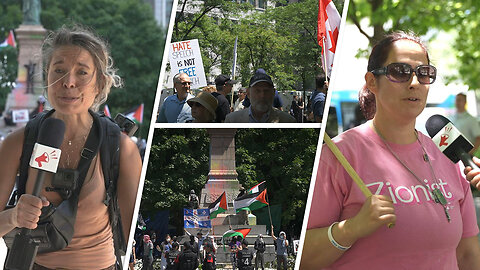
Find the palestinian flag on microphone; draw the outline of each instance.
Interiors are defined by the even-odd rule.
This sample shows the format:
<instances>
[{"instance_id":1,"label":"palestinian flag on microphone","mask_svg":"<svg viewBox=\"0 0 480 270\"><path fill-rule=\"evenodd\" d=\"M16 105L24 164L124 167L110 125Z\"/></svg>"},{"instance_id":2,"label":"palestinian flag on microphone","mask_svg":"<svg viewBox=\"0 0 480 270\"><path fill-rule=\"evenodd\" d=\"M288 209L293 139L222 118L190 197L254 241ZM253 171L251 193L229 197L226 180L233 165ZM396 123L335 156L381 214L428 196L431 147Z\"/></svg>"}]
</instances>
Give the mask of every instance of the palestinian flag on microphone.
<instances>
[{"instance_id":1,"label":"palestinian flag on microphone","mask_svg":"<svg viewBox=\"0 0 480 270\"><path fill-rule=\"evenodd\" d=\"M210 209L210 219L216 218L217 214L227 211L227 204L225 190L220 197L214 202L210 204L208 208Z\"/></svg>"},{"instance_id":2,"label":"palestinian flag on microphone","mask_svg":"<svg viewBox=\"0 0 480 270\"><path fill-rule=\"evenodd\" d=\"M241 228L237 229L233 229L229 230L224 233L222 238L229 238L239 236L243 238L245 238L247 234L251 231L251 228Z\"/></svg>"},{"instance_id":3,"label":"palestinian flag on microphone","mask_svg":"<svg viewBox=\"0 0 480 270\"><path fill-rule=\"evenodd\" d=\"M238 212L242 210L248 210L252 211L266 206L269 204L266 200L266 194L267 190L265 189L261 192L254 193L250 194L247 193L247 194L239 198L235 199L233 203L235 211Z\"/></svg>"},{"instance_id":4,"label":"palestinian flag on microphone","mask_svg":"<svg viewBox=\"0 0 480 270\"><path fill-rule=\"evenodd\" d=\"M250 194L254 193L261 192L266 189L266 182L264 181L260 183L249 189L247 193Z\"/></svg>"}]
</instances>

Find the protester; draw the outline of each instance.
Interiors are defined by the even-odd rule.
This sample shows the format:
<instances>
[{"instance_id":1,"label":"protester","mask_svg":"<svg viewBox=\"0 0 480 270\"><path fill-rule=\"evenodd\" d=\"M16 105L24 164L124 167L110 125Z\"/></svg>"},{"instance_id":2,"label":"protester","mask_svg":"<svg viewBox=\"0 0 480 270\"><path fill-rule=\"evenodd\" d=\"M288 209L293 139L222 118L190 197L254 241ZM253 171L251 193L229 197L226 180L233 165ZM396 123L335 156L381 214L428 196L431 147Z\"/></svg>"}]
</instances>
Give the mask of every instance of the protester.
<instances>
[{"instance_id":1,"label":"protester","mask_svg":"<svg viewBox=\"0 0 480 270\"><path fill-rule=\"evenodd\" d=\"M232 238L229 244L230 252L230 257L232 265L232 269L235 270L237 267L237 252L239 247L237 241L236 237L232 237Z\"/></svg>"},{"instance_id":2,"label":"protester","mask_svg":"<svg viewBox=\"0 0 480 270\"><path fill-rule=\"evenodd\" d=\"M228 94L232 92L233 85L237 83L237 81L231 79L227 76L222 74L216 77L215 82L217 92L211 94L218 100L218 105L216 111L216 116L215 121L219 123L224 122L226 117L231 111L230 104L226 97Z\"/></svg>"},{"instance_id":3,"label":"protester","mask_svg":"<svg viewBox=\"0 0 480 270\"><path fill-rule=\"evenodd\" d=\"M297 121L295 122L302 123L303 115L303 110L304 106L300 96L300 100L297 95L294 95L293 98L291 106L291 109L293 113L293 115L296 120Z\"/></svg>"},{"instance_id":4,"label":"protester","mask_svg":"<svg viewBox=\"0 0 480 270\"><path fill-rule=\"evenodd\" d=\"M436 80L436 69L431 65L425 45L413 34L393 31L373 47L365 76L366 83L360 94L360 104L369 121L340 135L333 140L374 195L366 198L330 151L324 146L318 169L302 255L301 269L454 269L480 269L480 249L477 238L478 230L472 196L469 185L459 170L436 146L429 137L415 130L415 120L425 107L430 84Z\"/></svg>"},{"instance_id":5,"label":"protester","mask_svg":"<svg viewBox=\"0 0 480 270\"><path fill-rule=\"evenodd\" d=\"M166 253L166 259L167 263L166 270L175 270L177 269L178 261L178 257L180 253L178 249L179 248L179 244L177 242L173 242L172 244L172 248L168 251Z\"/></svg>"},{"instance_id":6,"label":"protester","mask_svg":"<svg viewBox=\"0 0 480 270\"><path fill-rule=\"evenodd\" d=\"M264 270L264 253L266 249L266 245L262 234L259 234L254 244L254 249L256 250L255 263L255 270L258 270L260 264L260 267Z\"/></svg>"},{"instance_id":7,"label":"protester","mask_svg":"<svg viewBox=\"0 0 480 270\"><path fill-rule=\"evenodd\" d=\"M187 101L188 104L191 108L192 117L194 118L193 123L209 123L213 122L216 115L215 112L218 102L216 98L211 94L202 90L196 97L191 99Z\"/></svg>"},{"instance_id":8,"label":"protester","mask_svg":"<svg viewBox=\"0 0 480 270\"><path fill-rule=\"evenodd\" d=\"M131 254L130 253L129 266L129 270L134 270L134 266L136 262L136 253L135 246L136 242L137 241L133 240Z\"/></svg>"},{"instance_id":9,"label":"protester","mask_svg":"<svg viewBox=\"0 0 480 270\"><path fill-rule=\"evenodd\" d=\"M241 248L237 251L237 257L238 269L241 270L250 270L254 269L252 264L254 255L253 256L253 251L248 249L248 241L244 238L241 244Z\"/></svg>"},{"instance_id":10,"label":"protester","mask_svg":"<svg viewBox=\"0 0 480 270\"><path fill-rule=\"evenodd\" d=\"M271 229L271 235L274 240L276 244L276 248L277 268L278 270L282 269L286 270L287 268L287 247L289 246L289 242L286 238L286 233L282 231L279 234L279 238L275 237L274 232L274 228L272 224Z\"/></svg>"},{"instance_id":11,"label":"protester","mask_svg":"<svg viewBox=\"0 0 480 270\"><path fill-rule=\"evenodd\" d=\"M190 242L185 242L184 245L184 249L180 254L178 257L178 269L181 270L192 270L196 269L199 265L197 254L192 250L195 250L195 247L192 247Z\"/></svg>"},{"instance_id":12,"label":"protester","mask_svg":"<svg viewBox=\"0 0 480 270\"><path fill-rule=\"evenodd\" d=\"M214 247L212 243L208 242L207 241L204 245L205 254L202 266L202 270L215 270L216 268L216 261Z\"/></svg>"},{"instance_id":13,"label":"protester","mask_svg":"<svg viewBox=\"0 0 480 270\"><path fill-rule=\"evenodd\" d=\"M142 270L153 270L153 251L154 247L149 235L145 233L144 238L143 258L142 261Z\"/></svg>"},{"instance_id":14,"label":"protester","mask_svg":"<svg viewBox=\"0 0 480 270\"><path fill-rule=\"evenodd\" d=\"M168 252L172 247L172 240L169 234L167 234L164 241L161 244L161 252L162 250L161 257L161 266L162 270L164 270L167 266L167 255L166 255Z\"/></svg>"},{"instance_id":15,"label":"protester","mask_svg":"<svg viewBox=\"0 0 480 270\"><path fill-rule=\"evenodd\" d=\"M274 108L272 106L275 93L273 82L270 76L264 73L258 72L250 79L249 87L247 90L247 94L250 100L251 105L250 105L249 109L242 110L228 114L224 122L231 123L296 123L295 119L287 113Z\"/></svg>"},{"instance_id":16,"label":"protester","mask_svg":"<svg viewBox=\"0 0 480 270\"><path fill-rule=\"evenodd\" d=\"M47 100L53 109L48 112L38 114L36 119L49 118L61 119L65 124L64 138L60 147L61 153L57 174L61 171L66 172L78 171L77 165L86 151L82 151L87 138L97 130L108 126L95 111L106 100L112 86L117 87L121 86L121 80L112 66L112 62L105 42L90 31L77 26L72 28L63 27L47 36L42 48L42 54L45 71ZM108 208L105 202L112 203L106 195L114 195L106 192L104 175L108 173L102 170L103 164L97 152L89 155L92 159L82 186L78 189L72 189L80 192L73 230L73 237L66 248L57 251L37 254L33 269L114 269L116 260ZM1 174L0 187L0 237L17 227L35 229L41 213L40 208L50 205L59 206L66 194L59 190L47 191L46 187L52 187L52 178L47 176L44 184L41 188L42 199L31 195L38 172L34 167L24 171L20 170L22 152L24 145L25 127L10 134L0 146L0 170ZM141 162L137 147L132 140L118 130L119 144L119 160L118 179L112 181L118 184L114 201L118 200L125 239L128 239L141 170ZM20 175L28 173L25 193L19 198L15 207L5 210L5 206L15 184L15 178L20 171ZM91 254L95 254L95 260L92 260ZM113 141L114 135L108 138ZM30 159L30 156L22 158ZM101 142L106 143L104 138Z\"/></svg>"},{"instance_id":17,"label":"protester","mask_svg":"<svg viewBox=\"0 0 480 270\"><path fill-rule=\"evenodd\" d=\"M234 111L237 111L242 110L246 107L243 104L244 99L245 101L246 93L246 89L247 88L243 87L238 90L238 97L234 104Z\"/></svg>"},{"instance_id":18,"label":"protester","mask_svg":"<svg viewBox=\"0 0 480 270\"><path fill-rule=\"evenodd\" d=\"M455 105L456 109L456 113L452 117L452 122L455 126L474 146L470 153L470 154L474 154L477 150L480 145L480 126L478 120L466 111L466 94L460 93L456 95Z\"/></svg>"},{"instance_id":19,"label":"protester","mask_svg":"<svg viewBox=\"0 0 480 270\"><path fill-rule=\"evenodd\" d=\"M328 83L324 74L320 74L315 78L316 82L316 87L315 91L311 94L310 101L311 109L313 116L313 120L319 124L322 120L324 112L326 96L328 88Z\"/></svg>"},{"instance_id":20,"label":"protester","mask_svg":"<svg viewBox=\"0 0 480 270\"><path fill-rule=\"evenodd\" d=\"M157 122L164 123L184 123L193 120L190 107L186 102L190 99L194 97L190 92L191 78L185 73L177 73L173 78L174 88L176 92L175 94L166 98L163 103L159 111L158 116Z\"/></svg>"}]
</instances>

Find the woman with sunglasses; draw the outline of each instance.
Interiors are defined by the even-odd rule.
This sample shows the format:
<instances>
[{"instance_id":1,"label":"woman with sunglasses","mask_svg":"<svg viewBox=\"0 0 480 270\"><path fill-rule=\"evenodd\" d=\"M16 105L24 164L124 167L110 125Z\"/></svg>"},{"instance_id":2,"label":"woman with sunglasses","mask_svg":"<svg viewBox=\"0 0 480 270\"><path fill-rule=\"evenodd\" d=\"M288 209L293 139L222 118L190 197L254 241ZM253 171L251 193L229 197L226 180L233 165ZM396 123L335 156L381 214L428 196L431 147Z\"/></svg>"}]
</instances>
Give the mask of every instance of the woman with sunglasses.
<instances>
[{"instance_id":1,"label":"woman with sunglasses","mask_svg":"<svg viewBox=\"0 0 480 270\"><path fill-rule=\"evenodd\" d=\"M328 148L323 149L316 180L302 256L301 269L480 269L480 250L477 237L478 231L470 186L456 166L440 152L430 138L415 130L416 117L424 110L430 85L436 80L436 70L430 63L428 52L418 37L402 32L396 32L387 36L372 49L365 78L366 83L360 94L360 105L369 121L338 136L334 141L374 196L366 198Z\"/></svg>"}]
</instances>

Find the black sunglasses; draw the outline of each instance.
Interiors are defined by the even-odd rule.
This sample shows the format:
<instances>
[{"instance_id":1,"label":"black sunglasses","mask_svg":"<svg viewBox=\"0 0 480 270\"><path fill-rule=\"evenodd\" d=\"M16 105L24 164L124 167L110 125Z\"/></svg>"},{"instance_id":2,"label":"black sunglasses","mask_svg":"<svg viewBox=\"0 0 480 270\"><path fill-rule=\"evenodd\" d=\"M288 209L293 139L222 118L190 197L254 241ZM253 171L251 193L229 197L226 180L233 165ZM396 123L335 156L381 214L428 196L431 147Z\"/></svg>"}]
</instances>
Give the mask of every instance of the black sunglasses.
<instances>
[{"instance_id":1,"label":"black sunglasses","mask_svg":"<svg viewBox=\"0 0 480 270\"><path fill-rule=\"evenodd\" d=\"M437 70L434 66L430 65L420 65L414 68L410 65L405 63L392 63L384 67L380 68L370 71L375 75L386 75L387 79L393 82L401 83L409 81L412 78L414 71L420 84L432 84L436 79Z\"/></svg>"},{"instance_id":2,"label":"black sunglasses","mask_svg":"<svg viewBox=\"0 0 480 270\"><path fill-rule=\"evenodd\" d=\"M186 85L191 85L191 82L181 82L179 83L185 86Z\"/></svg>"}]
</instances>

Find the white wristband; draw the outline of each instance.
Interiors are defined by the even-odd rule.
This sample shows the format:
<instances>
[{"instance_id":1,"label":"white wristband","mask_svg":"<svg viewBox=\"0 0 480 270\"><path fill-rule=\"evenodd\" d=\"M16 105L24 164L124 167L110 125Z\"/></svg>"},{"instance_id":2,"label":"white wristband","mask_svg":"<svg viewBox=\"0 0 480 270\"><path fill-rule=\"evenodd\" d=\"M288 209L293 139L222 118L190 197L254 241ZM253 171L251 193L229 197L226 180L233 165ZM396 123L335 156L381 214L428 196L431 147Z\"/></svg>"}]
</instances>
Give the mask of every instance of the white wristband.
<instances>
[{"instance_id":1,"label":"white wristband","mask_svg":"<svg viewBox=\"0 0 480 270\"><path fill-rule=\"evenodd\" d=\"M344 251L348 250L351 246L346 247L341 245L334 240L332 233L332 229L334 225L340 223L338 222L333 222L329 227L327 232L328 236L329 239L332 245L336 248L342 251Z\"/></svg>"}]
</instances>

